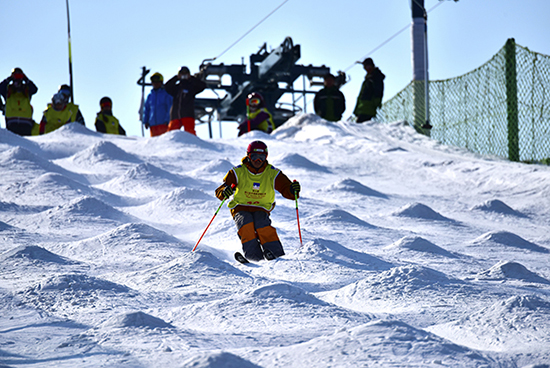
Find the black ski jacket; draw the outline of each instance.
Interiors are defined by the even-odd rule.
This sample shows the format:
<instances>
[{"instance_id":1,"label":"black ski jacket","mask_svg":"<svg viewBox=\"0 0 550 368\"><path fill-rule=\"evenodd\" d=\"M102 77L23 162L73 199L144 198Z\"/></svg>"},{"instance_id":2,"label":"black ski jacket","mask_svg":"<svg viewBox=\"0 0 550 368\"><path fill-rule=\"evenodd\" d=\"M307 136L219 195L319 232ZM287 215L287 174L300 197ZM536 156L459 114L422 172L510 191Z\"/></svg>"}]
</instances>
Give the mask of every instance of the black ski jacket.
<instances>
[{"instance_id":1,"label":"black ski jacket","mask_svg":"<svg viewBox=\"0 0 550 368\"><path fill-rule=\"evenodd\" d=\"M195 117L194 108L195 100L195 96L201 92L206 88L206 83L198 78L191 76L187 79L179 79L177 75L176 75L167 82L164 87L167 92L173 97L173 103L170 112L170 120L174 120L189 117Z\"/></svg>"}]
</instances>

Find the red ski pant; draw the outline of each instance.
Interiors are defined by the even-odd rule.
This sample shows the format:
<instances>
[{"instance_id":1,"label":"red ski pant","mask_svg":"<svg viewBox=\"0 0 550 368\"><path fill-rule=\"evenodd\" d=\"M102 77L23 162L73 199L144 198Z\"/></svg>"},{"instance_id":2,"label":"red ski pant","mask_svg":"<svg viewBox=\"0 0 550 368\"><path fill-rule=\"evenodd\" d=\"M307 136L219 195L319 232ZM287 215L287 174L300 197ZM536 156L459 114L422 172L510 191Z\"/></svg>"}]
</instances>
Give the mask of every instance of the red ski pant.
<instances>
[{"instance_id":1,"label":"red ski pant","mask_svg":"<svg viewBox=\"0 0 550 368\"><path fill-rule=\"evenodd\" d=\"M150 133L151 137L159 136L167 132L168 130L168 124L162 124L160 125L150 126Z\"/></svg>"},{"instance_id":2,"label":"red ski pant","mask_svg":"<svg viewBox=\"0 0 550 368\"><path fill-rule=\"evenodd\" d=\"M195 119L192 117L186 117L178 119L172 120L171 120L168 126L168 131L176 130L180 130L183 125L185 131L194 135L196 135L195 126Z\"/></svg>"}]
</instances>

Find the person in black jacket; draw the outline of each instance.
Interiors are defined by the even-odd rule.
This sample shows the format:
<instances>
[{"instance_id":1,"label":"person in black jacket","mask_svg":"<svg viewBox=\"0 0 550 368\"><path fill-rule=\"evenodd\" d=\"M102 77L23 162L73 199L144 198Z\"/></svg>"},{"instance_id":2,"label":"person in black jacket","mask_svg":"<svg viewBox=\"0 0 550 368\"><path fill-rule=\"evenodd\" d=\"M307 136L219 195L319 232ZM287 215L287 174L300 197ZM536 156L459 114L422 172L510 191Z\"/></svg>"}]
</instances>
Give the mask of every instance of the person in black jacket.
<instances>
[{"instance_id":1,"label":"person in black jacket","mask_svg":"<svg viewBox=\"0 0 550 368\"><path fill-rule=\"evenodd\" d=\"M175 130L179 130L183 126L186 132L196 135L195 128L195 114L194 110L195 100L195 96L201 92L206 88L206 83L195 76L191 76L188 68L184 66L179 70L178 74L169 80L165 85L165 89L173 98L173 102L170 114L170 121L168 127L168 131Z\"/></svg>"},{"instance_id":2,"label":"person in black jacket","mask_svg":"<svg viewBox=\"0 0 550 368\"><path fill-rule=\"evenodd\" d=\"M357 118L356 122L360 123L371 120L375 116L379 107L381 107L384 90L384 83L385 75L375 65L371 58L366 58L362 63L364 69L367 73L364 80L358 97L356 106L354 110L354 114Z\"/></svg>"},{"instance_id":3,"label":"person in black jacket","mask_svg":"<svg viewBox=\"0 0 550 368\"><path fill-rule=\"evenodd\" d=\"M341 120L343 112L345 111L345 97L336 84L336 77L330 73L324 76L324 88L317 92L314 99L314 105L315 113L325 120L332 121L337 121Z\"/></svg>"}]
</instances>

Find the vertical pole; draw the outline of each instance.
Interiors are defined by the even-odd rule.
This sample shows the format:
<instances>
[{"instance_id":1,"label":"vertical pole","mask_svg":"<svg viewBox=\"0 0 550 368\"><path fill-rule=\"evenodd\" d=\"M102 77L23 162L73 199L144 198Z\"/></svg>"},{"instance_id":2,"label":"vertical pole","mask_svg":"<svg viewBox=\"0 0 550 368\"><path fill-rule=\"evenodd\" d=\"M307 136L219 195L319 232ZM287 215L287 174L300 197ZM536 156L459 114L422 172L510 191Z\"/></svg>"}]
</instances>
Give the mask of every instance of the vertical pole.
<instances>
[{"instance_id":1,"label":"vertical pole","mask_svg":"<svg viewBox=\"0 0 550 368\"><path fill-rule=\"evenodd\" d=\"M306 92L305 94L306 86L306 76L304 75L302 75L302 82L303 86L302 91L303 89L302 95L303 93L302 99L303 97L304 108L303 112L306 113L307 113L307 109Z\"/></svg>"},{"instance_id":2,"label":"vertical pole","mask_svg":"<svg viewBox=\"0 0 550 368\"><path fill-rule=\"evenodd\" d=\"M430 136L430 130L429 132L430 127L429 100L429 85L428 62L428 54L427 31L427 12L426 15L426 20L424 26L424 38L423 36L424 44L424 74L425 72L424 78L425 84L424 82L425 94L425 123L422 128L426 130L427 128L427 135Z\"/></svg>"},{"instance_id":3,"label":"vertical pole","mask_svg":"<svg viewBox=\"0 0 550 368\"><path fill-rule=\"evenodd\" d=\"M145 79L146 75L150 72L144 65L142 68L142 75L140 79L138 81L138 85L141 85L142 89L141 100L139 110L139 120L141 123L141 127L142 137L144 137L144 131L143 118L144 110L145 96L144 98L146 82Z\"/></svg>"},{"instance_id":4,"label":"vertical pole","mask_svg":"<svg viewBox=\"0 0 550 368\"><path fill-rule=\"evenodd\" d=\"M68 31L68 54L69 66L70 92L71 94L70 99L71 97L70 103L74 103L73 81L72 64L72 53L70 24L69 2L70 1L66 0L67 19Z\"/></svg>"},{"instance_id":5,"label":"vertical pole","mask_svg":"<svg viewBox=\"0 0 550 368\"><path fill-rule=\"evenodd\" d=\"M508 134L508 150L509 160L514 161L519 161L519 137L518 114L517 84L516 53L515 40L511 38L507 40L505 47L505 67L506 89L507 116Z\"/></svg>"},{"instance_id":6,"label":"vertical pole","mask_svg":"<svg viewBox=\"0 0 550 368\"><path fill-rule=\"evenodd\" d=\"M414 109L414 127L418 132L429 135L428 104L429 106L429 87L427 43L427 13L424 7L424 0L412 0L412 16L411 39L412 45L413 87Z\"/></svg>"}]
</instances>

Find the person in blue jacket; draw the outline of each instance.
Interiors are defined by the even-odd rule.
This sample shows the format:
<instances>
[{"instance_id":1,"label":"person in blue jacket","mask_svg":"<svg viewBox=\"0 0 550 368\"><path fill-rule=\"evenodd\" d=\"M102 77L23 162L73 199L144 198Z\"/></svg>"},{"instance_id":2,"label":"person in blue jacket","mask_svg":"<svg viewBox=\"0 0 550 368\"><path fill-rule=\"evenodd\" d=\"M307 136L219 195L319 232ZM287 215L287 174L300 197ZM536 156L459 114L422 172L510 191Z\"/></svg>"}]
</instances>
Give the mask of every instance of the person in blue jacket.
<instances>
[{"instance_id":1,"label":"person in blue jacket","mask_svg":"<svg viewBox=\"0 0 550 368\"><path fill-rule=\"evenodd\" d=\"M163 75L157 72L152 75L150 79L152 83L153 88L147 97L144 107L143 123L146 129L150 129L150 133L151 137L160 136L168 130L168 126L170 119L170 112L173 102L173 97L164 90Z\"/></svg>"}]
</instances>

